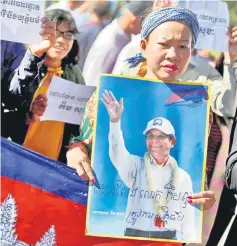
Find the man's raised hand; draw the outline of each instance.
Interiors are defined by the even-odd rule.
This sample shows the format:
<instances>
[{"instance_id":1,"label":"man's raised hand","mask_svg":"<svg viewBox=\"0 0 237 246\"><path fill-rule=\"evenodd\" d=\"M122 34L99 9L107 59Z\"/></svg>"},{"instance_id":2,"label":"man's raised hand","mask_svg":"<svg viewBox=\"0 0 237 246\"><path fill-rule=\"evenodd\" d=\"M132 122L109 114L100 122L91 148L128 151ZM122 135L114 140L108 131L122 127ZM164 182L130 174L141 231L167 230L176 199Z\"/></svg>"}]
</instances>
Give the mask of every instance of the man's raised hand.
<instances>
[{"instance_id":1,"label":"man's raised hand","mask_svg":"<svg viewBox=\"0 0 237 246\"><path fill-rule=\"evenodd\" d=\"M105 90L103 94L101 95L103 96L101 99L101 100L105 106L109 115L111 122L115 122L113 123L119 122L124 109L123 100L123 98L121 98L119 102L116 99L112 92L110 91Z\"/></svg>"}]
</instances>

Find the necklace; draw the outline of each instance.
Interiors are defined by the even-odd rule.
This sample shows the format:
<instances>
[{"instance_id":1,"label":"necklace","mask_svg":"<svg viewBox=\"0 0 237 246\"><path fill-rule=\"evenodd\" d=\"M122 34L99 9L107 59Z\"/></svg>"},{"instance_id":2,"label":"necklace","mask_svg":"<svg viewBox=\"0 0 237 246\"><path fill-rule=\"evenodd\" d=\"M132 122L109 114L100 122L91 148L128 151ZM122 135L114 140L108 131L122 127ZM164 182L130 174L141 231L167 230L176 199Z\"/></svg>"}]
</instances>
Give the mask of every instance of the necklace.
<instances>
[{"instance_id":1,"label":"necklace","mask_svg":"<svg viewBox=\"0 0 237 246\"><path fill-rule=\"evenodd\" d=\"M164 216L166 213L163 208L168 204L171 198L171 196L167 196L166 194L166 198L155 198L157 197L152 198L155 207L156 213L155 220L154 222L155 226L160 227L164 227L165 225ZM152 178L151 171L152 173L151 166L151 165L154 161L152 156L147 152L145 155L144 159L145 161L145 165L147 176L147 181L149 190L152 191L156 190L156 188L154 186L154 182L152 182ZM170 187L174 187L176 179L177 173L177 167L178 169L177 163L170 162L171 168L172 169L171 174L171 179L169 183L172 186Z\"/></svg>"}]
</instances>

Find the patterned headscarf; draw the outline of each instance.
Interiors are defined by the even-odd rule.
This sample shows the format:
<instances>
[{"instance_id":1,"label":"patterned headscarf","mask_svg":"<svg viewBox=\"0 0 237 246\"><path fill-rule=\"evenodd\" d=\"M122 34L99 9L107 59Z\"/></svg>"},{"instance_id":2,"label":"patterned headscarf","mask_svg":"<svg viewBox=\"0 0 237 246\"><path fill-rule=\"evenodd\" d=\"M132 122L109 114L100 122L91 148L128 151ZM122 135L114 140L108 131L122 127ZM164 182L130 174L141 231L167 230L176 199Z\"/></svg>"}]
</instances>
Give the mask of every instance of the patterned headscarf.
<instances>
[{"instance_id":1,"label":"patterned headscarf","mask_svg":"<svg viewBox=\"0 0 237 246\"><path fill-rule=\"evenodd\" d=\"M143 38L147 38L154 29L163 23L167 22L168 21L184 21L191 29L193 36L193 45L195 45L196 44L199 32L199 24L197 18L194 13L187 9L178 7L166 7L153 12L147 16L144 20L142 24L141 35L142 40ZM134 68L135 67L140 63L144 61L145 59L142 55L142 53L137 53L136 56L128 58L126 61L130 64L130 68Z\"/></svg>"}]
</instances>

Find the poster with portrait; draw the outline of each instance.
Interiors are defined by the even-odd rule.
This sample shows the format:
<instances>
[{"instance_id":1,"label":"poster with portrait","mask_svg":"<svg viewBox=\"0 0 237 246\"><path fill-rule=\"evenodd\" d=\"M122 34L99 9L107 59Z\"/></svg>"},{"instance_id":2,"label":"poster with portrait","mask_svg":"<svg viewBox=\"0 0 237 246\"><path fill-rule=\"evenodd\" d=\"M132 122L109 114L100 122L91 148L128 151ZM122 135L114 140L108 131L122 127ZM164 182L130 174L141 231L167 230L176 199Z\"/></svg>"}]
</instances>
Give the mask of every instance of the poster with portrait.
<instances>
[{"instance_id":1,"label":"poster with portrait","mask_svg":"<svg viewBox=\"0 0 237 246\"><path fill-rule=\"evenodd\" d=\"M208 97L210 88L208 84L185 82L172 82L166 83L136 78L128 78L120 76L101 75L97 93L98 99L96 125L93 148L92 164L96 177L96 183L89 187L86 234L96 236L172 242L201 242L202 229L202 208L191 204L188 200L190 195L204 190L207 141L209 121L209 102Z\"/></svg>"}]
</instances>

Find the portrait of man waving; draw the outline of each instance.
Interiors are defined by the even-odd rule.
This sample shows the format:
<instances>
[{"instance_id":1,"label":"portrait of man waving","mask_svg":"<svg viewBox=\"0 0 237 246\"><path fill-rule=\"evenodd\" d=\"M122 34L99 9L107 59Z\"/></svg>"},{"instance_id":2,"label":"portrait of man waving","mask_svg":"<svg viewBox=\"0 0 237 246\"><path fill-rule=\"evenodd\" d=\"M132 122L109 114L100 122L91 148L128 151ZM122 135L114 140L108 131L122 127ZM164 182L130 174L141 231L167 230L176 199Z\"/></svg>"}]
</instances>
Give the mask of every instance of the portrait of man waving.
<instances>
[{"instance_id":1,"label":"portrait of man waving","mask_svg":"<svg viewBox=\"0 0 237 246\"><path fill-rule=\"evenodd\" d=\"M161 238L177 240L187 240L196 241L195 215L194 208L188 198L193 193L192 182L189 174L184 170L179 167L175 158L170 155L170 152L176 143L175 130L171 122L167 119L162 117L158 117L149 121L146 128L143 133L144 133L147 150L142 157L130 154L126 148L123 135L121 128L121 119L124 109L123 97L118 102L112 92L105 90L101 99L108 113L110 119L109 136L109 155L112 163L117 170L121 179L129 189L125 219L125 236L155 238ZM136 140L134 135L134 142Z\"/></svg>"}]
</instances>

